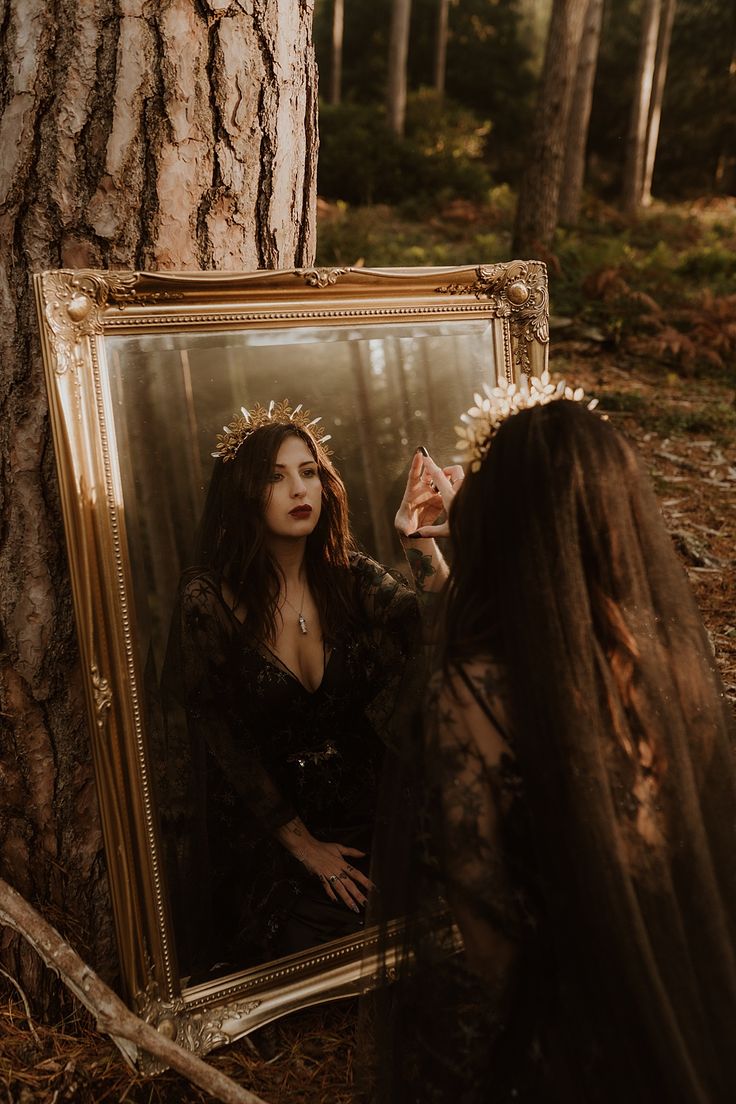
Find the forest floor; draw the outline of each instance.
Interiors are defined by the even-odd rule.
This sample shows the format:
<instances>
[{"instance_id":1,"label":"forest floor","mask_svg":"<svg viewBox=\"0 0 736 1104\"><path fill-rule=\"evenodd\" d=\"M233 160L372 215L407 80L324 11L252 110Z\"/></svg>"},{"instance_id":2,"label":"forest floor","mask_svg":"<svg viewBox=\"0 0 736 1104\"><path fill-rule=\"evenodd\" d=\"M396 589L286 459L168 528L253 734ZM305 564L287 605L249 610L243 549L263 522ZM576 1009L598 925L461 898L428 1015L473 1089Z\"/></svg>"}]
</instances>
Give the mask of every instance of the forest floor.
<instances>
[{"instance_id":1,"label":"forest floor","mask_svg":"<svg viewBox=\"0 0 736 1104\"><path fill-rule=\"evenodd\" d=\"M736 237L736 200L678 208L660 208L633 225L609 211L590 230L560 236L559 251L549 256L552 320L551 370L598 397L614 423L634 441L652 477L664 517L697 596L730 699L736 703ZM171 1072L148 1081L131 1073L108 1038L99 1036L86 1014L75 1012L54 1027L35 1023L36 1040L30 1030L23 1003L11 994L0 1008L0 1104L194 1104L210 1099ZM271 1104L347 1104L355 1099L355 1003L348 1000L283 1018L273 1028L278 1058L269 1064L244 1040L209 1057L214 1064ZM508 211L453 207L442 237L441 215L421 224L384 208L351 212L337 205L323 205L322 264L410 265L488 263L508 256Z\"/></svg>"}]
</instances>

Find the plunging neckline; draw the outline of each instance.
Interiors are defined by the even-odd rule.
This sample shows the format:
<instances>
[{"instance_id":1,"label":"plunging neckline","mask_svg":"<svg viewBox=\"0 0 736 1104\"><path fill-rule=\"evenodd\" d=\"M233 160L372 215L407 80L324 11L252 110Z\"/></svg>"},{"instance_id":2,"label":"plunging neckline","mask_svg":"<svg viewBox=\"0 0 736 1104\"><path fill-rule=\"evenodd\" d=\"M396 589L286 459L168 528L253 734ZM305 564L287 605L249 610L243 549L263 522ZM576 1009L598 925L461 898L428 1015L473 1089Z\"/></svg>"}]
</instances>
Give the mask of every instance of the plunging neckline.
<instances>
[{"instance_id":1,"label":"plunging neckline","mask_svg":"<svg viewBox=\"0 0 736 1104\"><path fill-rule=\"evenodd\" d=\"M310 690L299 677L272 648L263 642L257 642L259 646L265 648L276 662L271 661L260 653L268 664L278 670L282 670L290 676L302 689L305 693L311 697L317 694L323 687L328 668L335 650L331 648L328 656L324 643L323 636L323 665L322 678L314 690ZM245 622L240 620L235 611L228 603L219 585L215 581L215 590L222 604L237 625L240 634L243 630Z\"/></svg>"},{"instance_id":2,"label":"plunging neckline","mask_svg":"<svg viewBox=\"0 0 736 1104\"><path fill-rule=\"evenodd\" d=\"M323 640L323 665L322 678L314 690L310 690L299 677L274 650L264 643L262 645L274 658L277 662L270 661L267 657L263 657L271 666L283 671L293 679L302 689L306 694L312 697L319 693L325 682L328 667L335 652L335 647L331 648L328 656Z\"/></svg>"}]
</instances>

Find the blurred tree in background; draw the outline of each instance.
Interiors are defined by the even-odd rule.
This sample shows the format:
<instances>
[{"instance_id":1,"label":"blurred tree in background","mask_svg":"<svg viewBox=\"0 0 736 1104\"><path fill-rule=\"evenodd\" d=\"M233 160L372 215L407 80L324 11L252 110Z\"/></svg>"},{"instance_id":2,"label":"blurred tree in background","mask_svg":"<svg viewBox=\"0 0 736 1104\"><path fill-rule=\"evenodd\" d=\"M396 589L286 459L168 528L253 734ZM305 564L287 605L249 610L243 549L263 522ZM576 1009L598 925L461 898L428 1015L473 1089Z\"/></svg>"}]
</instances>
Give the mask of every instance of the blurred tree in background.
<instances>
[{"instance_id":1,"label":"blurred tree in background","mask_svg":"<svg viewBox=\"0 0 736 1104\"><path fill-rule=\"evenodd\" d=\"M435 89L437 36L442 10L441 0L413 0L406 76L409 92L403 140L391 134L385 110L392 8L392 0L348 0L345 6L342 58L341 105L322 105L319 194L355 202L396 202L441 194L479 199L495 179L516 181L521 169L531 121L535 90L531 49L525 37L528 20L521 0L449 0L443 93ZM334 0L316 0L315 37L324 94L331 87Z\"/></svg>"},{"instance_id":2,"label":"blurred tree in background","mask_svg":"<svg viewBox=\"0 0 736 1104\"><path fill-rule=\"evenodd\" d=\"M324 197L358 203L412 203L461 197L477 201L490 186L506 184L518 189L534 155L528 146L538 113L536 106L552 3L546 0L413 0L406 74L408 98L404 138L388 133L386 103L392 0L348 0L344 4L341 103L322 110L319 191ZM652 188L655 196L672 200L733 191L736 186L736 5L733 0L678 0L672 32ZM608 201L620 201L642 38L642 14L647 0L605 0L586 154L585 191ZM325 98L331 83L334 0L315 0L315 38ZM437 88L437 48L443 13L447 17L444 87Z\"/></svg>"},{"instance_id":3,"label":"blurred tree in background","mask_svg":"<svg viewBox=\"0 0 736 1104\"><path fill-rule=\"evenodd\" d=\"M736 127L736 76L730 72L736 48L736 4L731 0L678 0L673 29L653 183L654 195L671 200L734 190L733 168L719 181L716 174L720 159L734 156L733 137ZM620 194L630 109L633 96L639 47L641 0L606 0L589 138L589 185L609 200Z\"/></svg>"}]
</instances>

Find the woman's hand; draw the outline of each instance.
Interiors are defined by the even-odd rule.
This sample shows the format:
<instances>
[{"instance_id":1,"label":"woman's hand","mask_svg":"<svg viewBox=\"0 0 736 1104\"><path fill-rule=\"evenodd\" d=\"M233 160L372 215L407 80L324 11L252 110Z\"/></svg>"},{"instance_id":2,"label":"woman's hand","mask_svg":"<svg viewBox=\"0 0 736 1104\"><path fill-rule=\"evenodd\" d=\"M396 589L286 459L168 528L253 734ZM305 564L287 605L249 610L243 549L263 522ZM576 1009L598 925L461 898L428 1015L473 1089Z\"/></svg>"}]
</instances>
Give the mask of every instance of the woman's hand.
<instances>
[{"instance_id":1,"label":"woman's hand","mask_svg":"<svg viewBox=\"0 0 736 1104\"><path fill-rule=\"evenodd\" d=\"M401 536L407 538L429 538L449 535L447 516L451 503L464 477L463 469L459 464L440 469L429 455L417 450L412 461L403 498L395 518L395 527ZM445 521L438 524L438 520L444 512Z\"/></svg>"},{"instance_id":2,"label":"woman's hand","mask_svg":"<svg viewBox=\"0 0 736 1104\"><path fill-rule=\"evenodd\" d=\"M296 855L308 870L319 878L328 897L334 901L341 900L348 907L357 913L366 902L365 892L375 887L371 880L358 869L350 864L349 857L364 858L365 852L336 843L327 843L312 838Z\"/></svg>"}]
</instances>

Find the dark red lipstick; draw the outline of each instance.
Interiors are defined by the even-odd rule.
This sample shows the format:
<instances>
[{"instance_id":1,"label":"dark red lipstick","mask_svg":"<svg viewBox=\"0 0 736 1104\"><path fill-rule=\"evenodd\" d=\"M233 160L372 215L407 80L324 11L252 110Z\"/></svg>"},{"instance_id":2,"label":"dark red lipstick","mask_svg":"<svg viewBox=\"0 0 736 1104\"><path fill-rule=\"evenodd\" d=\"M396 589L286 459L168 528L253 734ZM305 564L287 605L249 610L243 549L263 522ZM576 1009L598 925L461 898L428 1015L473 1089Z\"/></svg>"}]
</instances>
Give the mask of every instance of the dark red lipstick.
<instances>
[{"instance_id":1,"label":"dark red lipstick","mask_svg":"<svg viewBox=\"0 0 736 1104\"><path fill-rule=\"evenodd\" d=\"M307 504L303 504L294 508L290 511L290 515L297 518L303 518L309 516L312 511L312 507Z\"/></svg>"}]
</instances>

